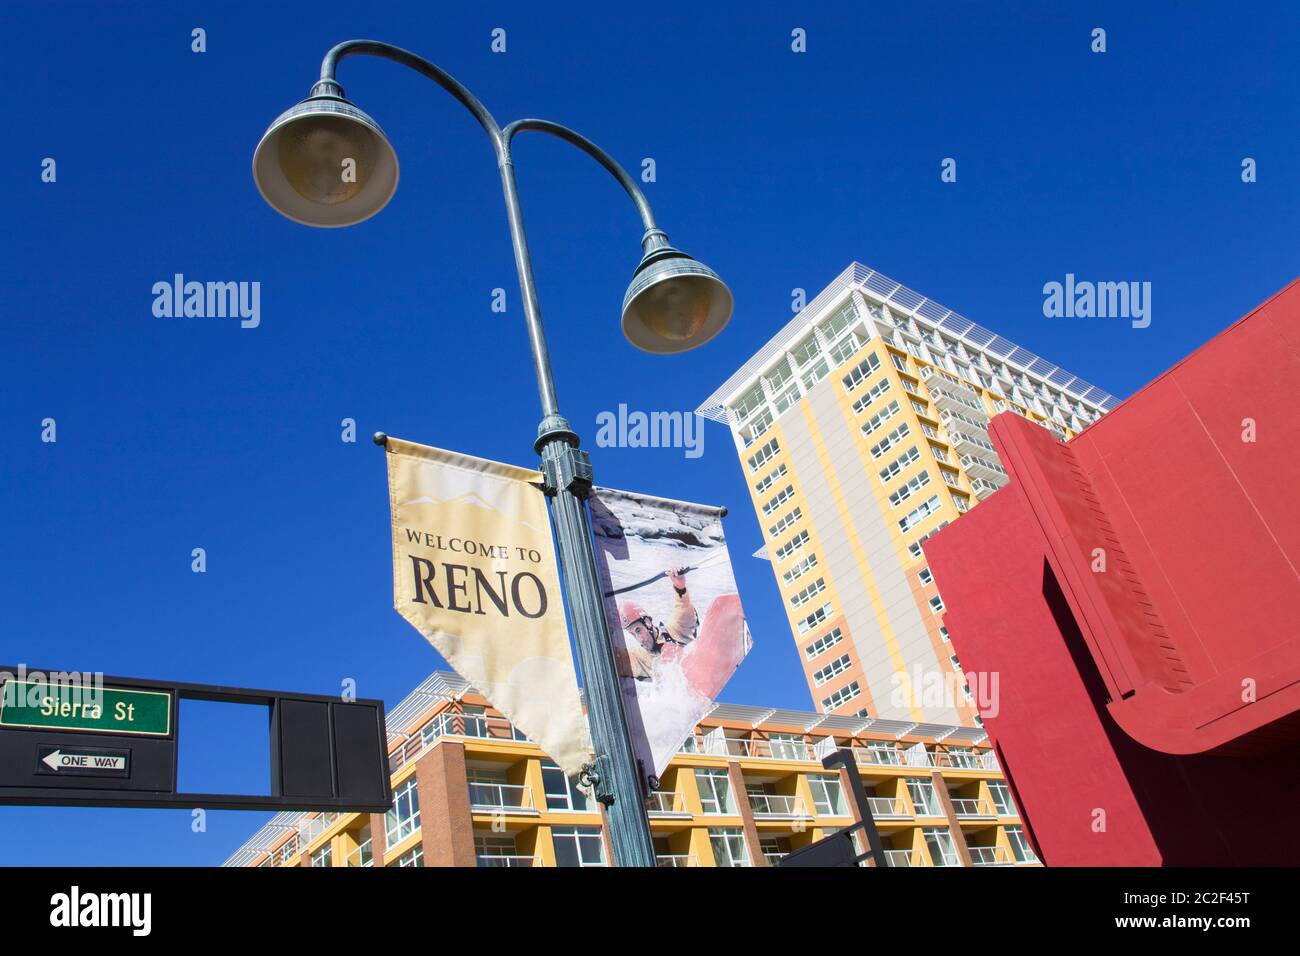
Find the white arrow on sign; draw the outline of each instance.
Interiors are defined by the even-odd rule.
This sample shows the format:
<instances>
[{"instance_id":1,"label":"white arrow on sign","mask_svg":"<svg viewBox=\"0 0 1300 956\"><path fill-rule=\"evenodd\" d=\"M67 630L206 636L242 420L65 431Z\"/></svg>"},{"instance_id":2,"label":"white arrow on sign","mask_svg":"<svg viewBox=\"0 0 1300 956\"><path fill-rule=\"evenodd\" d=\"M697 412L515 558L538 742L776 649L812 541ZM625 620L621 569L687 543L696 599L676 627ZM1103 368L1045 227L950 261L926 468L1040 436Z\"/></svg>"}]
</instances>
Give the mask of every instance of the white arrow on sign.
<instances>
[{"instance_id":1,"label":"white arrow on sign","mask_svg":"<svg viewBox=\"0 0 1300 956\"><path fill-rule=\"evenodd\" d=\"M113 755L65 753L55 750L42 758L42 762L55 771L62 769L87 769L124 770L126 766L126 757Z\"/></svg>"}]
</instances>

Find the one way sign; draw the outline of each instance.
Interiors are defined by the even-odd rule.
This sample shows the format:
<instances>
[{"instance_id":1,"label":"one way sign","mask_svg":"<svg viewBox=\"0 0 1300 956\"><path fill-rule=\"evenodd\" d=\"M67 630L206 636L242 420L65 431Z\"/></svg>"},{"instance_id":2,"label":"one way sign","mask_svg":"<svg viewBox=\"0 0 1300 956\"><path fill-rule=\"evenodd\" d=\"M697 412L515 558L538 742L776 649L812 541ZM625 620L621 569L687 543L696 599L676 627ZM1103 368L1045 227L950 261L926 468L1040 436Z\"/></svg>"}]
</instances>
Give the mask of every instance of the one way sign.
<instances>
[{"instance_id":1,"label":"one way sign","mask_svg":"<svg viewBox=\"0 0 1300 956\"><path fill-rule=\"evenodd\" d=\"M42 745L37 748L38 767L36 772L44 774L122 777L129 777L129 750L111 750L99 748Z\"/></svg>"}]
</instances>

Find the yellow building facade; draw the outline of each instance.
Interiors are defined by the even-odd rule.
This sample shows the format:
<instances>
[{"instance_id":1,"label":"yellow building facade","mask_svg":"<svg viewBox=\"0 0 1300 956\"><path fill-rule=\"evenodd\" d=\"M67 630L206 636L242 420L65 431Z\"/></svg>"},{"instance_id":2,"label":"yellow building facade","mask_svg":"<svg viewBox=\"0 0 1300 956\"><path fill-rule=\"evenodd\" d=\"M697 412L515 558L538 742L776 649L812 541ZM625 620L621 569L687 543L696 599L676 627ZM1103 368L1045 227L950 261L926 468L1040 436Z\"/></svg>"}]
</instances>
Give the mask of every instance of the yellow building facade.
<instances>
[{"instance_id":1,"label":"yellow building facade","mask_svg":"<svg viewBox=\"0 0 1300 956\"><path fill-rule=\"evenodd\" d=\"M770 560L814 703L822 713L978 726L978 711L997 707L996 675L963 675L943 623L944 606L924 557L924 540L998 489L1008 479L987 433L990 417L1006 410L1026 416L1066 440L1116 404L1114 397L859 263L853 263L702 404L698 413L729 425L766 544L756 556Z\"/></svg>"},{"instance_id":2,"label":"yellow building facade","mask_svg":"<svg viewBox=\"0 0 1300 956\"><path fill-rule=\"evenodd\" d=\"M660 867L763 866L856 821L846 771L825 771L820 758L834 750L851 748L890 866L1038 865L1012 798L983 732L978 728L844 717L808 712L719 704L684 743L648 800L648 816ZM279 813L253 835L226 862L226 866L473 866L536 867L609 865L611 854L601 809L461 678L442 671L431 676L388 715L393 806L387 814Z\"/></svg>"}]
</instances>

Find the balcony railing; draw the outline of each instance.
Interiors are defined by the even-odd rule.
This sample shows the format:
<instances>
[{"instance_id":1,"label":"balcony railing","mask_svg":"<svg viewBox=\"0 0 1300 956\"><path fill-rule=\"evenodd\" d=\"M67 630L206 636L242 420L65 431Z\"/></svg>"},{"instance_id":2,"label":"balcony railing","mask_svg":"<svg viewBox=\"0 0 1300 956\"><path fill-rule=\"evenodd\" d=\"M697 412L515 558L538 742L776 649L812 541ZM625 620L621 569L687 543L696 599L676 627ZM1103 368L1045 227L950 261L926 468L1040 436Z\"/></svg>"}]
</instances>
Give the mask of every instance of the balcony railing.
<instances>
[{"instance_id":1,"label":"balcony railing","mask_svg":"<svg viewBox=\"0 0 1300 956\"><path fill-rule=\"evenodd\" d=\"M492 783L469 782L469 799L472 809L479 810L483 809L500 811L536 813L530 786Z\"/></svg>"},{"instance_id":2,"label":"balcony railing","mask_svg":"<svg viewBox=\"0 0 1300 956\"><path fill-rule=\"evenodd\" d=\"M748 794L748 801L755 817L762 818L807 818L811 817L801 799L797 797L788 795L760 794Z\"/></svg>"},{"instance_id":3,"label":"balcony railing","mask_svg":"<svg viewBox=\"0 0 1300 956\"><path fill-rule=\"evenodd\" d=\"M449 737L510 741L525 741L526 737L505 718L481 714L445 711L436 715L406 741L402 747L389 756L390 773L394 773L403 766L419 756L427 747L440 738Z\"/></svg>"},{"instance_id":4,"label":"balcony railing","mask_svg":"<svg viewBox=\"0 0 1300 956\"><path fill-rule=\"evenodd\" d=\"M971 857L974 866L1007 866L1014 865L1015 860L1004 846L968 846Z\"/></svg>"},{"instance_id":5,"label":"balcony railing","mask_svg":"<svg viewBox=\"0 0 1300 956\"><path fill-rule=\"evenodd\" d=\"M542 866L540 859L531 856L515 855L485 855L477 855L477 866L482 867L496 867L531 868Z\"/></svg>"},{"instance_id":6,"label":"balcony railing","mask_svg":"<svg viewBox=\"0 0 1300 956\"><path fill-rule=\"evenodd\" d=\"M373 844L372 839L368 839L349 854L346 860L346 866L351 867L373 867Z\"/></svg>"},{"instance_id":7,"label":"balcony railing","mask_svg":"<svg viewBox=\"0 0 1300 956\"><path fill-rule=\"evenodd\" d=\"M300 839L304 845L310 844L327 829L341 818L342 814L335 812L326 812L310 818L300 824L298 830Z\"/></svg>"},{"instance_id":8,"label":"balcony railing","mask_svg":"<svg viewBox=\"0 0 1300 956\"><path fill-rule=\"evenodd\" d=\"M952 802L954 811L959 818L966 817L996 817L996 812L992 804L982 799L960 798L954 798Z\"/></svg>"},{"instance_id":9,"label":"balcony railing","mask_svg":"<svg viewBox=\"0 0 1300 956\"><path fill-rule=\"evenodd\" d=\"M647 811L650 816L679 815L688 815L683 793L672 791L651 791L647 797L646 803Z\"/></svg>"},{"instance_id":10,"label":"balcony railing","mask_svg":"<svg viewBox=\"0 0 1300 956\"><path fill-rule=\"evenodd\" d=\"M895 749L853 747L853 752L856 762L860 765L891 766L898 766L902 764L901 754Z\"/></svg>"},{"instance_id":11,"label":"balcony railing","mask_svg":"<svg viewBox=\"0 0 1300 956\"><path fill-rule=\"evenodd\" d=\"M720 756L745 757L755 759L764 759L820 762L812 744L802 741L737 738L722 738L706 735L688 738L680 752Z\"/></svg>"},{"instance_id":12,"label":"balcony railing","mask_svg":"<svg viewBox=\"0 0 1300 956\"><path fill-rule=\"evenodd\" d=\"M904 801L900 799L879 797L867 797L873 818L878 819L901 818L910 818L912 814Z\"/></svg>"},{"instance_id":13,"label":"balcony railing","mask_svg":"<svg viewBox=\"0 0 1300 956\"><path fill-rule=\"evenodd\" d=\"M698 867L698 858L693 855L656 855L656 867L667 868Z\"/></svg>"},{"instance_id":14,"label":"balcony railing","mask_svg":"<svg viewBox=\"0 0 1300 956\"><path fill-rule=\"evenodd\" d=\"M932 866L924 851L917 849L886 849L885 853L888 865L892 867L925 867Z\"/></svg>"},{"instance_id":15,"label":"balcony railing","mask_svg":"<svg viewBox=\"0 0 1300 956\"><path fill-rule=\"evenodd\" d=\"M780 862L787 854L783 852L772 851L762 853L767 866L772 867L778 866Z\"/></svg>"}]
</instances>

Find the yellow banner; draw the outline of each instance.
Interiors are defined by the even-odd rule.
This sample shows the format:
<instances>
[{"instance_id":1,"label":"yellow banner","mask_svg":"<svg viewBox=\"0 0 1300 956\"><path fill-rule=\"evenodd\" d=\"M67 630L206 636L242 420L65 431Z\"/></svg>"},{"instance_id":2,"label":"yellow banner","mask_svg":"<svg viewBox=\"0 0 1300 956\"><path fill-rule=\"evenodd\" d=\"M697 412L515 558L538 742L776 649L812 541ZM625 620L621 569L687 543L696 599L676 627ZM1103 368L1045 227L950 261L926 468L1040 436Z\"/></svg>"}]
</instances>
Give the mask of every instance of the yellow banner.
<instances>
[{"instance_id":1,"label":"yellow banner","mask_svg":"<svg viewBox=\"0 0 1300 956\"><path fill-rule=\"evenodd\" d=\"M386 442L392 522L395 609L431 643L450 665L572 777L588 759L588 731L580 702L562 602L556 556L539 472L390 438Z\"/></svg>"}]
</instances>

